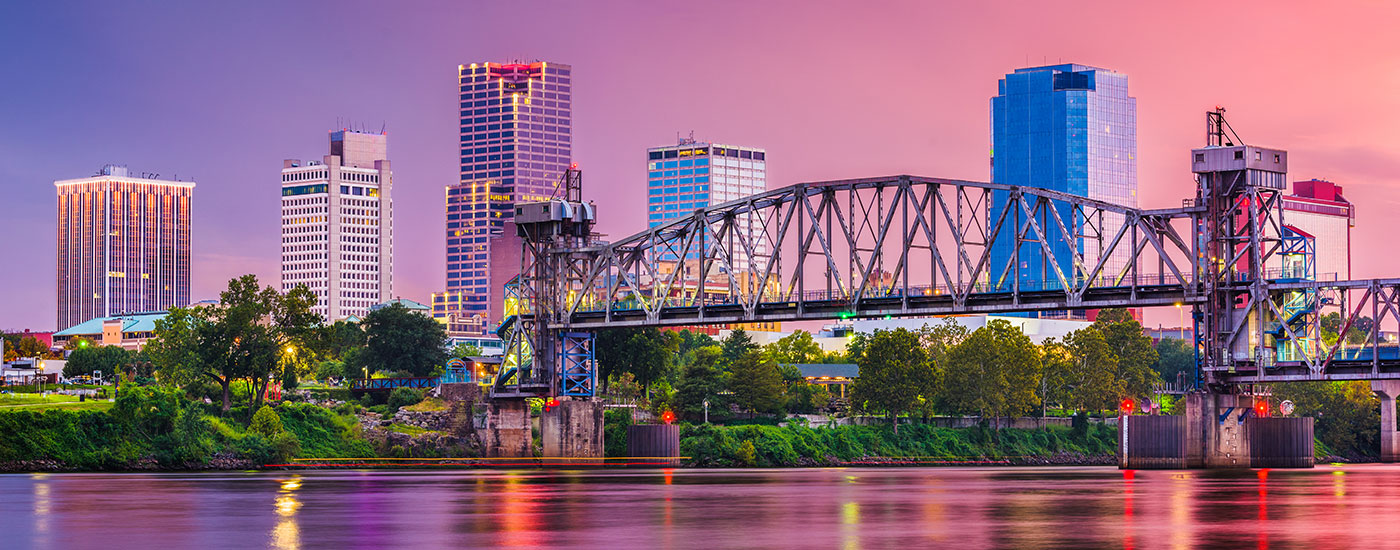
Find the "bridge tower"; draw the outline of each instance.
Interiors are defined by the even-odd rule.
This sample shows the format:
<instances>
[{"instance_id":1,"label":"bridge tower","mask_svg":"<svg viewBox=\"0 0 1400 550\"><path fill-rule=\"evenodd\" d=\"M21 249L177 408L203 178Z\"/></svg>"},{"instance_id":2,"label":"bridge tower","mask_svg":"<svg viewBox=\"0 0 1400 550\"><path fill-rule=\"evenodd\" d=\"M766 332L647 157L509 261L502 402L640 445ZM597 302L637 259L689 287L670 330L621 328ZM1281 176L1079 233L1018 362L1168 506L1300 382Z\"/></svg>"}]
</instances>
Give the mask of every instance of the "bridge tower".
<instances>
[{"instance_id":1,"label":"bridge tower","mask_svg":"<svg viewBox=\"0 0 1400 550\"><path fill-rule=\"evenodd\" d=\"M1269 267L1283 250L1282 197L1286 185L1287 157L1286 151L1242 144L1224 119L1224 108L1207 113L1208 146L1192 150L1192 170L1198 181L1196 205L1206 208L1196 231L1200 253L1197 259L1198 288L1208 301L1195 312L1198 343L1205 352L1200 361L1204 383L1218 390L1223 389L1219 374L1235 374L1239 368L1254 370L1269 368L1275 359L1274 338L1267 324L1273 307L1267 280L1281 276Z\"/></svg>"},{"instance_id":2,"label":"bridge tower","mask_svg":"<svg viewBox=\"0 0 1400 550\"><path fill-rule=\"evenodd\" d=\"M602 404L593 401L597 378L592 332L565 332L568 309L580 295L586 295L586 274L591 272L591 256L579 251L598 242L593 230L596 219L594 204L581 200L582 174L575 166L565 172L552 199L515 205L513 222L522 245L520 276L507 287L507 317L497 332L505 342L505 358L490 396L498 403L540 398L548 400L540 423L545 457L602 457ZM528 414L528 406L514 408Z\"/></svg>"},{"instance_id":3,"label":"bridge tower","mask_svg":"<svg viewBox=\"0 0 1400 550\"><path fill-rule=\"evenodd\" d=\"M1267 388L1239 382L1247 376L1262 376L1274 363L1279 350L1289 351L1301 344L1293 324L1300 318L1315 322L1316 309L1305 292L1301 300L1274 302L1281 294L1271 291L1270 282L1296 276L1296 269L1284 273L1283 264L1296 245L1282 223L1282 195L1286 184L1287 152L1244 144L1225 121L1223 108L1207 113L1207 147L1192 150L1192 170L1197 178L1197 195L1190 207L1203 210L1196 218L1195 294L1206 299L1192 311L1202 389L1185 395L1183 417L1120 417L1120 466L1127 468L1150 467L1203 468L1312 467L1312 418L1268 418Z\"/></svg>"}]
</instances>

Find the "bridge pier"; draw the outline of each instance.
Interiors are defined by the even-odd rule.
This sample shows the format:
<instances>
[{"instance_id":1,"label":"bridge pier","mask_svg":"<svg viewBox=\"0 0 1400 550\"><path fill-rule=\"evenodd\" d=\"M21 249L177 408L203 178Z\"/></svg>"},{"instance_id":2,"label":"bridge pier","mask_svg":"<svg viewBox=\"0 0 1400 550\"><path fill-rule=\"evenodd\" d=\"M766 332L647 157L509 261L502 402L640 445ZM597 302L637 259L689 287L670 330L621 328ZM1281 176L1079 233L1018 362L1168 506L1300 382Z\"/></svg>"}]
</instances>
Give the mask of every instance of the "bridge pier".
<instances>
[{"instance_id":1,"label":"bridge pier","mask_svg":"<svg viewBox=\"0 0 1400 550\"><path fill-rule=\"evenodd\" d=\"M1182 417L1126 416L1120 419L1120 469L1179 468L1207 469L1313 467L1313 418L1279 418L1261 417L1255 412L1256 396L1203 392L1195 392L1184 396Z\"/></svg>"},{"instance_id":2,"label":"bridge pier","mask_svg":"<svg viewBox=\"0 0 1400 550\"><path fill-rule=\"evenodd\" d=\"M600 458L604 456L604 432L603 403L589 400L564 400L542 412L541 423L542 453L544 457L575 458Z\"/></svg>"},{"instance_id":3,"label":"bridge pier","mask_svg":"<svg viewBox=\"0 0 1400 550\"><path fill-rule=\"evenodd\" d=\"M1396 405L1397 397L1400 397L1400 380L1372 380L1371 385L1372 390L1380 400L1381 439L1380 462L1395 462L1400 461L1400 434L1397 430Z\"/></svg>"},{"instance_id":4,"label":"bridge pier","mask_svg":"<svg viewBox=\"0 0 1400 550\"><path fill-rule=\"evenodd\" d=\"M533 456L532 447L532 435L529 404L523 399L494 399L488 401L486 428L480 432L483 453L486 457L497 458L524 458Z\"/></svg>"}]
</instances>

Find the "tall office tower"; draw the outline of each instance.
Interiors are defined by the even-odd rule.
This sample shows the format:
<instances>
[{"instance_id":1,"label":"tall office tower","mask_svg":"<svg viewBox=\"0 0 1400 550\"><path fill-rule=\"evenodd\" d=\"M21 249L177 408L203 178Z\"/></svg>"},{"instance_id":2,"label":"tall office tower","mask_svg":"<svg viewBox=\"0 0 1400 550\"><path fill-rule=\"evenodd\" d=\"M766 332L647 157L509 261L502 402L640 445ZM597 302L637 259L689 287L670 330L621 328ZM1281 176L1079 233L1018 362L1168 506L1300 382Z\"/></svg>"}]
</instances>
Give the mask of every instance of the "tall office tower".
<instances>
[{"instance_id":1,"label":"tall office tower","mask_svg":"<svg viewBox=\"0 0 1400 550\"><path fill-rule=\"evenodd\" d=\"M281 174L281 218L282 222L281 285L284 292L302 284L317 295L318 302L313 311L329 321L366 316L371 306L389 300L392 292L393 229L392 174L387 154L387 135L346 130L330 132L330 153L320 161L285 160Z\"/></svg>"},{"instance_id":2,"label":"tall office tower","mask_svg":"<svg viewBox=\"0 0 1400 550\"><path fill-rule=\"evenodd\" d=\"M1131 207L1137 207L1136 99L1128 95L1127 76L1109 70L1074 64L1019 69L998 81L999 94L991 99L992 182L1001 184L1048 189ZM1021 243L1015 275L1023 289L1059 288L1053 265L1058 265L1067 278L1074 274L1071 248L1057 232L1041 227L1050 233L1051 258L1045 258L1039 241ZM1075 235L1077 250L1091 270L1101 257L1098 223L1086 224L1062 206L1059 211L1064 226ZM991 251L992 266L1004 266L1013 254L1013 234L1020 229L1007 221ZM1115 277L1129 261L1129 251L1116 249L1104 264L1103 277ZM1122 225L1121 216L1104 212L1105 231ZM989 283L1010 289L1012 279L999 280L999 273L991 273ZM994 206L989 213L989 223L995 224L1004 210ZM1005 203L1005 192L996 192L992 205ZM1102 248L1110 246L1113 234L1104 235Z\"/></svg>"},{"instance_id":3,"label":"tall office tower","mask_svg":"<svg viewBox=\"0 0 1400 550\"><path fill-rule=\"evenodd\" d=\"M161 180L154 177L131 177L125 167L107 165L94 177L57 181L57 325L62 330L94 318L130 313L156 311L190 304L191 201L195 182Z\"/></svg>"},{"instance_id":4,"label":"tall office tower","mask_svg":"<svg viewBox=\"0 0 1400 550\"><path fill-rule=\"evenodd\" d=\"M1314 179L1294 182L1292 195L1283 196L1283 223L1299 230L1314 238L1315 254L1314 274L1318 280L1347 280L1351 278L1350 261L1350 235L1355 223L1355 206L1343 196L1342 187L1328 181Z\"/></svg>"},{"instance_id":5,"label":"tall office tower","mask_svg":"<svg viewBox=\"0 0 1400 550\"><path fill-rule=\"evenodd\" d=\"M496 241L505 231L505 223L512 220L515 203L544 200L553 195L557 182L571 163L571 67L562 64L537 62L529 63L477 63L459 66L460 120L460 175L458 183L446 189L447 227L447 265L446 290L441 301L434 295L434 315L439 321L458 314L482 319L479 325L488 331L501 321L487 318L490 304L502 300L502 289L491 283L492 271L519 270L518 244L511 251L508 244Z\"/></svg>"},{"instance_id":6,"label":"tall office tower","mask_svg":"<svg viewBox=\"0 0 1400 550\"><path fill-rule=\"evenodd\" d=\"M697 210L762 192L766 187L766 152L758 148L697 142L692 139L681 139L677 145L650 148L647 152L648 196L648 222L650 227L656 227L673 219L690 215ZM740 230L748 236L757 256L767 256L769 245L761 237L757 221L743 216L739 221ZM735 271L742 273L748 270L750 259L743 250L734 262ZM688 259L697 259L697 251L686 255Z\"/></svg>"}]
</instances>

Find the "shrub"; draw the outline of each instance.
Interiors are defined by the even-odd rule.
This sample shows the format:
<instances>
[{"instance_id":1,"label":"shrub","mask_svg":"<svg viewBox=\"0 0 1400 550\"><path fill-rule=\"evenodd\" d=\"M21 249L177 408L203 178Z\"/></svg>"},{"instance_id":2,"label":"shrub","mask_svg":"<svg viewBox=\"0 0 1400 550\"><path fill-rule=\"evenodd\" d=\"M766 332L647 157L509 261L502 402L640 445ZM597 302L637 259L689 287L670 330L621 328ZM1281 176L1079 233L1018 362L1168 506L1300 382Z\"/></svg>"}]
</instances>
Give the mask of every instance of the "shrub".
<instances>
[{"instance_id":1,"label":"shrub","mask_svg":"<svg viewBox=\"0 0 1400 550\"><path fill-rule=\"evenodd\" d=\"M278 459L284 462L296 457L301 453L301 447L300 442L296 436L290 432L282 432L273 437L270 442L276 453Z\"/></svg>"},{"instance_id":2,"label":"shrub","mask_svg":"<svg viewBox=\"0 0 1400 550\"><path fill-rule=\"evenodd\" d=\"M756 464L757 458L757 452L754 443L750 440L745 440L739 447L736 453L736 458L742 466L752 466Z\"/></svg>"},{"instance_id":3,"label":"shrub","mask_svg":"<svg viewBox=\"0 0 1400 550\"><path fill-rule=\"evenodd\" d=\"M270 440L284 431L284 427L280 417L276 411L270 406L264 404L254 415L249 427L249 432L260 435Z\"/></svg>"},{"instance_id":4,"label":"shrub","mask_svg":"<svg viewBox=\"0 0 1400 550\"><path fill-rule=\"evenodd\" d=\"M387 403L390 409L396 410L402 407L416 404L422 401L424 397L424 392L411 388L401 387L393 389L390 394Z\"/></svg>"}]
</instances>

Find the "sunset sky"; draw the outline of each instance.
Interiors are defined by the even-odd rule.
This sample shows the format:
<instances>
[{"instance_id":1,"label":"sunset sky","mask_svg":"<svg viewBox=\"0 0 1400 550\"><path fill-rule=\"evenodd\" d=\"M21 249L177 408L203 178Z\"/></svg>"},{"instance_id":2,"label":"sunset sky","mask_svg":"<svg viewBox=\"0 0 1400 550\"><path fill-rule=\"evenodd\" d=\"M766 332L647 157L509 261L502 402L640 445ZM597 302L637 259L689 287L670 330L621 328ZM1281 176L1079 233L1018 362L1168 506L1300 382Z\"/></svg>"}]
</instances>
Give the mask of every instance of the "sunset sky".
<instances>
[{"instance_id":1,"label":"sunset sky","mask_svg":"<svg viewBox=\"0 0 1400 550\"><path fill-rule=\"evenodd\" d=\"M600 231L619 237L645 228L645 148L673 143L678 132L709 140L767 148L770 188L806 181L903 173L988 180L988 102L1001 75L1020 67L1059 62L1085 63L1126 73L1138 110L1140 206L1171 208L1194 191L1187 150L1204 144L1204 112L1220 104L1245 142L1289 150L1290 180L1321 178L1339 182L1358 209L1352 256L1354 278L1400 277L1400 258L1389 245L1400 227L1400 107L1400 4L1387 2L1160 2L968 2L707 2L255 2L11 2L0 10L0 214L6 262L0 273L0 328L53 330L55 321L55 180L89 176L105 163L194 180L193 299L214 298L230 277L250 272L275 285L279 267L279 172L283 158L318 158L326 153L326 133L340 121L388 131L395 181L395 295L420 301L444 287L444 187L457 180L456 66L474 62L536 59L573 65L574 159L585 172L585 197L599 201ZM1148 316L1149 324L1176 324L1175 310Z\"/></svg>"}]
</instances>

